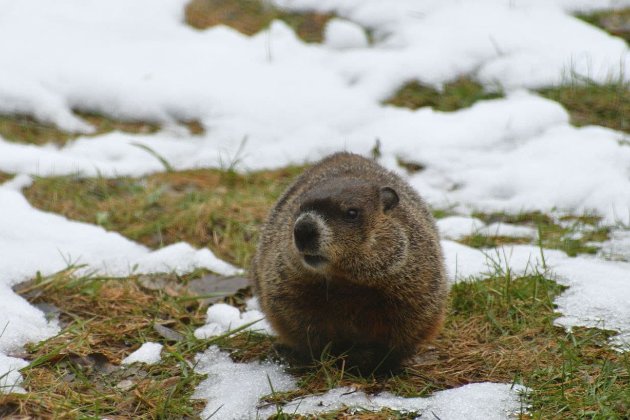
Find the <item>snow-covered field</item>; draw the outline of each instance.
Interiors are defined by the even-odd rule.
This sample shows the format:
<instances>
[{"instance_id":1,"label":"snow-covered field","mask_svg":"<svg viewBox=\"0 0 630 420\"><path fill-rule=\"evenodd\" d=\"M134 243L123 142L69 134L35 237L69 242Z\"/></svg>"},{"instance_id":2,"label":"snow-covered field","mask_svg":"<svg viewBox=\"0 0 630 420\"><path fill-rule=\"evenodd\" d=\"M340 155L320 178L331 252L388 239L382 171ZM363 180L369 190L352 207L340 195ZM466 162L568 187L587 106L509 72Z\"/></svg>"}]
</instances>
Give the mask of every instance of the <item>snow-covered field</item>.
<instances>
[{"instance_id":1,"label":"snow-covered field","mask_svg":"<svg viewBox=\"0 0 630 420\"><path fill-rule=\"evenodd\" d=\"M165 170L161 162L136 144L148 146L177 169L236 166L242 171L313 161L333 151L348 150L367 155L379 139L383 164L402 173L396 158L422 163L425 170L407 177L432 206L451 209L459 215L439 221L451 280L481 276L497 265L521 272L542 267L541 250L532 246L512 246L490 255L452 241L473 232L506 236L535 237L537 232L519 226L489 225L468 217L473 210L516 212L528 210L562 213L598 212L609 225L630 225L630 151L627 134L602 127L573 127L562 105L534 94L530 89L564 83L576 76L603 83L609 80L630 80L630 53L625 42L571 16L573 12L630 6L629 0L417 0L319 0L273 0L287 9L333 11L340 17L330 21L323 44L305 44L281 21L251 38L223 26L198 32L183 22L184 0L58 0L0 0L0 114L27 114L65 130L87 134L94 129L71 110L97 112L117 118L157 121L165 128L154 134L111 133L93 137L82 136L64 146L19 144L0 138L0 171L18 176L0 186L0 385L18 385L24 361L8 355L28 344L57 334L59 325L12 291L10 287L39 273L49 275L75 262L109 275L124 275L132 272L189 271L198 266L226 275L239 271L210 253L181 242L153 251L116 233L32 208L21 193L32 175L45 176L80 173L86 176L140 175ZM557 281L569 287L558 299L558 325L601 327L619 332L611 341L621 352L630 349L630 236L620 228L597 256L570 258L561 251L545 250L545 265ZM269 393L268 378L277 389L292 389L293 380L276 365L238 365L214 348L199 356L199 371L210 374L195 395L209 400L207 415L224 403L218 417L255 417L257 397ZM388 395L369 400L365 395L352 394L346 404L435 411L442 418L501 418L520 408L516 390L502 384L472 384L465 388L438 393L428 399L408 401ZM448 113L423 108L413 111L381 104L406 81L417 80L437 87L464 74L491 88L502 88L505 98L478 102L470 108ZM253 318L219 307L201 334L210 335ZM200 120L206 133L193 137L178 121ZM316 412L319 401L314 397L299 404L299 412ZM326 408L348 390L332 390L330 396L319 396ZM232 400L228 394L250 391L248 398ZM231 384L237 378L250 389ZM364 28L370 28L373 42L369 42Z\"/></svg>"}]
</instances>

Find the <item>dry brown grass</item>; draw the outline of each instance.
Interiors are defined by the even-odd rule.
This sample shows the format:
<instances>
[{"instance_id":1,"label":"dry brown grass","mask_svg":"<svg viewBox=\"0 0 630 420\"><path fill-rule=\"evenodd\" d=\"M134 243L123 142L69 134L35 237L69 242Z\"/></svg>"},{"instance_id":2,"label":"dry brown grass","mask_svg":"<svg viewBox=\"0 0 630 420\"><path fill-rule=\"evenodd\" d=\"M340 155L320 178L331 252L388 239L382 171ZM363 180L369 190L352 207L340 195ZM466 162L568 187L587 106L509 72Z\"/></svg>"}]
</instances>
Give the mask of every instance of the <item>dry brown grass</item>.
<instances>
[{"instance_id":1,"label":"dry brown grass","mask_svg":"<svg viewBox=\"0 0 630 420\"><path fill-rule=\"evenodd\" d=\"M389 378L359 377L339 367L339 360L325 357L308 367L294 366L291 371L299 377L300 390L268 396L267 403L281 403L303 395L323 392L335 386L350 385L369 392L389 391L406 396L427 395L435 391L480 381L519 382L532 387L533 418L560 418L598 410L612 418L619 418L630 389L630 361L609 348L606 342L608 331L577 329L571 335L552 325L554 313L553 299L563 288L539 275L512 280L509 274L498 272L494 278L478 282L456 284L452 290L450 311L442 334L399 374ZM202 246L207 245L223 258L245 266L256 244L256 231L270 207L300 168L245 174L210 170L189 171L158 174L138 179L84 179L69 177L37 180L25 195L36 205L79 220L94 221L152 246L183 240ZM92 311L103 311L126 300L123 292L113 283L92 292L102 300L102 307L88 302L81 319L94 318L85 329L72 332L73 337L82 337L77 344L65 345L78 355L102 354L116 363L129 349L129 345L84 333L108 327L105 319L102 325ZM132 299L139 312L117 318L115 313L108 313L108 319L136 328L114 327L112 336L139 337L156 337L149 327L156 302L171 298L167 294L151 292L152 301L139 296ZM215 343L230 351L236 361L278 358L270 338L252 333L243 333ZM561 240L567 229L556 224L553 218L540 213L506 214L476 214L488 223L499 221L537 226L547 239L546 246ZM202 321L197 316L184 323L173 314L158 319L175 323L166 325L181 332ZM600 218L590 215L564 217L575 224L597 226ZM52 301L60 305L69 296L76 296L76 289L54 289ZM188 335L189 348L198 349L199 342ZM52 360L56 360L53 343L42 354L53 354ZM236 297L231 303L242 304L242 297ZM48 300L49 291L45 290L42 300ZM348 414L330 413L331 418ZM40 366L51 368L49 361ZM178 371L173 376L185 377Z\"/></svg>"},{"instance_id":2,"label":"dry brown grass","mask_svg":"<svg viewBox=\"0 0 630 420\"><path fill-rule=\"evenodd\" d=\"M579 254L595 254L599 248L596 243L608 240L611 227L602 224L601 217L592 214L572 215L567 215L560 217L561 224L550 216L538 211L532 212L510 213L485 213L477 212L472 215L488 223L496 222L528 226L537 229L539 238L535 241L527 238L519 238L495 236L488 236L475 234L462 238L459 242L472 247L479 248L495 247L512 243L521 244L534 242L546 249L559 249L565 252L570 256L575 256ZM576 236L572 235L580 233Z\"/></svg>"},{"instance_id":3,"label":"dry brown grass","mask_svg":"<svg viewBox=\"0 0 630 420\"><path fill-rule=\"evenodd\" d=\"M474 234L463 237L457 241L470 247L479 248L491 248L513 244L528 244L532 242L531 238L522 237L502 236L498 235L488 236L478 234Z\"/></svg>"},{"instance_id":4,"label":"dry brown grass","mask_svg":"<svg viewBox=\"0 0 630 420\"><path fill-rule=\"evenodd\" d=\"M18 291L35 304L44 302L53 305L60 310L60 319L63 329L59 335L35 345L27 346L26 357L32 364L22 372L25 376L24 387L28 393L0 396L0 416L25 415L34 418L73 418L110 415L134 418L178 417L193 416L203 408L203 404L189 400L195 385L202 379L184 362L208 344L195 340L191 333L192 329L204 323L205 311L193 300L179 300L180 296L188 296L185 288L174 287L163 290L149 290L142 287L136 277L121 279L76 276L71 269L48 278L39 278L32 282L20 285ZM156 341L165 344L162 363L150 366L119 366L122 359L146 341ZM153 328L156 324L168 327L183 334L187 340L177 342L164 338ZM182 277L168 276L173 285L184 285L195 275Z\"/></svg>"},{"instance_id":5,"label":"dry brown grass","mask_svg":"<svg viewBox=\"0 0 630 420\"><path fill-rule=\"evenodd\" d=\"M221 24L229 26L246 35L253 35L268 27L274 19L282 20L294 29L297 35L306 42L321 42L323 37L323 29L332 15L313 12L307 12L301 13L284 11L260 0L192 0L186 7L185 14L187 23L198 29L204 29Z\"/></svg>"},{"instance_id":6,"label":"dry brown grass","mask_svg":"<svg viewBox=\"0 0 630 420\"><path fill-rule=\"evenodd\" d=\"M332 412L315 415L292 415L282 414L271 416L268 420L284 420L289 418L297 420L380 420L412 420L418 418L418 413L403 413L388 409L383 409L377 412L373 412L362 409L352 408L346 408Z\"/></svg>"},{"instance_id":7,"label":"dry brown grass","mask_svg":"<svg viewBox=\"0 0 630 420\"><path fill-rule=\"evenodd\" d=\"M188 299L187 283L199 274L162 277L172 286L153 290L137 277L114 279L75 276L70 270L48 278L39 278L18 288L32 303L50 303L60 309L63 331L57 336L28 348L25 357L33 362L24 372L26 393L0 397L1 415L29 415L35 418L58 418L84 416L123 416L141 418L196 416L202 408L202 403L188 401L200 378L185 361L211 344L213 340L198 340L190 333L204 321L204 310L195 299ZM574 418L590 413L601 413L600 418L621 418L630 407L630 356L612 351L606 342L611 333L601 330L577 328L570 334L552 324L555 317L553 300L564 288L538 274L514 279L508 273L497 272L496 276L482 281L457 283L451 290L449 311L443 331L435 341L425 346L401 373L386 377L359 377L341 367L339 359L324 356L309 366L294 366L289 370L298 377L299 390L269 395L264 401L268 404L281 404L303 395L322 393L336 386L348 386L371 393L390 391L401 396L425 396L437 391L476 382L519 382L532 388L532 418ZM240 362L261 359L277 359L272 338L251 332L244 333L214 341ZM162 362L153 366L117 368L119 361L146 340L165 343ZM378 413L355 413L342 410L326 414L324 418L391 418L400 414L386 411ZM154 327L157 323L182 334L183 339L176 341L160 335ZM126 380L130 388L120 388Z\"/></svg>"},{"instance_id":8,"label":"dry brown grass","mask_svg":"<svg viewBox=\"0 0 630 420\"><path fill-rule=\"evenodd\" d=\"M39 145L48 143L52 143L61 146L72 140L77 138L80 134L63 131L52 124L40 122L29 116L21 115L0 115L0 136L10 141ZM102 135L109 132L116 131L138 134L149 134L157 132L160 128L159 124L154 122L122 120L98 114L79 111L75 111L76 115L92 125L96 130L88 136ZM186 127L192 135L202 135L205 131L200 122L193 120L179 122Z\"/></svg>"},{"instance_id":9,"label":"dry brown grass","mask_svg":"<svg viewBox=\"0 0 630 420\"><path fill-rule=\"evenodd\" d=\"M400 88L393 96L389 98L383 103L395 106L415 109L428 106L440 111L455 111L460 109L469 107L476 102L480 100L495 99L503 96L501 92L494 92L486 91L483 86L471 79L466 77L462 77L444 85L442 91L415 81L407 83Z\"/></svg>"},{"instance_id":10,"label":"dry brown grass","mask_svg":"<svg viewBox=\"0 0 630 420\"><path fill-rule=\"evenodd\" d=\"M62 145L78 136L78 134L70 133L60 129L51 124L39 122L32 117L20 115L10 116L6 114L0 117L0 135L8 140L32 144L38 144L53 143L58 145ZM158 125L153 123L117 120L100 115L88 113L83 113L77 112L77 115L84 119L95 127L95 133L89 135L97 135L107 133L115 130L132 133L153 133L160 129Z\"/></svg>"},{"instance_id":11,"label":"dry brown grass","mask_svg":"<svg viewBox=\"0 0 630 420\"><path fill-rule=\"evenodd\" d=\"M13 175L8 174L0 171L0 183L3 183L13 178Z\"/></svg>"}]
</instances>

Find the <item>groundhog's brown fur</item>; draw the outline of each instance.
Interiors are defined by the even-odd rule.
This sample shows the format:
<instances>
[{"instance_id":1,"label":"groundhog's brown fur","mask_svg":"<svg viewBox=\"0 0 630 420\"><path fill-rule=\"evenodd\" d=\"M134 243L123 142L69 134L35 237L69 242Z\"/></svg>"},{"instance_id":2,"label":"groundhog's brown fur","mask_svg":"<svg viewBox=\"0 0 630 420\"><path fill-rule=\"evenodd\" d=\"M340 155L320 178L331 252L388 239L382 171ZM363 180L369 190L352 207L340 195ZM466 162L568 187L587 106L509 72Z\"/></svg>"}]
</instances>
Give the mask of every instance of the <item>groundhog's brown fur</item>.
<instances>
[{"instance_id":1,"label":"groundhog's brown fur","mask_svg":"<svg viewBox=\"0 0 630 420\"><path fill-rule=\"evenodd\" d=\"M432 216L418 194L401 178L368 159L349 153L338 153L326 158L305 172L291 185L273 208L263 229L260 242L251 267L255 292L259 296L261 308L279 336L280 343L301 355L318 358L325 348L336 354L346 354L348 363L368 373L375 369L393 369L416 352L418 345L434 336L440 329L444 315L447 295L446 277L438 235Z\"/></svg>"}]
</instances>

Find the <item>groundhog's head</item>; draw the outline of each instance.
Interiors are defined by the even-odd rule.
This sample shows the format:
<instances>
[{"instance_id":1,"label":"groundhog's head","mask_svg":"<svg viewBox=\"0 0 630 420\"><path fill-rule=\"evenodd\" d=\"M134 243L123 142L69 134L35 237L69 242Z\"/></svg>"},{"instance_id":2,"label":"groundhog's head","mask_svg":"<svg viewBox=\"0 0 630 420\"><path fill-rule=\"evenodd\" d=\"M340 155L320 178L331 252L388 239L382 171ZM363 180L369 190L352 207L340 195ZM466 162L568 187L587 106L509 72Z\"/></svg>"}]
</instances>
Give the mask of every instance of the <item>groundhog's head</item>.
<instances>
[{"instance_id":1,"label":"groundhog's head","mask_svg":"<svg viewBox=\"0 0 630 420\"><path fill-rule=\"evenodd\" d=\"M403 216L399 196L396 190L386 185L380 185L358 179L349 179L343 178L312 189L303 195L299 201L299 208L294 216L293 231L294 254L307 270L329 276L342 277L354 281L367 281L394 273L407 260L408 237L400 221Z\"/></svg>"}]
</instances>

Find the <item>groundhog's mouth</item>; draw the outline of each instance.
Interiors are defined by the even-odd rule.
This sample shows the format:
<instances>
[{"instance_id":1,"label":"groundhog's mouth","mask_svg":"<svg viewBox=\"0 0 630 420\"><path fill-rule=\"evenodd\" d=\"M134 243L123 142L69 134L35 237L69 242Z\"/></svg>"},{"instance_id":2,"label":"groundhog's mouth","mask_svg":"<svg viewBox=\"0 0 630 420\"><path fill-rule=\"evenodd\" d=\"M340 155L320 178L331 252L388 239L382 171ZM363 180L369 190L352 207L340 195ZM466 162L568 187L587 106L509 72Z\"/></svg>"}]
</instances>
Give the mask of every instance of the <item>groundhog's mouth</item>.
<instances>
[{"instance_id":1,"label":"groundhog's mouth","mask_svg":"<svg viewBox=\"0 0 630 420\"><path fill-rule=\"evenodd\" d=\"M324 257L320 255L308 254L303 254L303 258L305 262L309 265L313 267L317 267L322 265L326 263L328 260Z\"/></svg>"}]
</instances>

